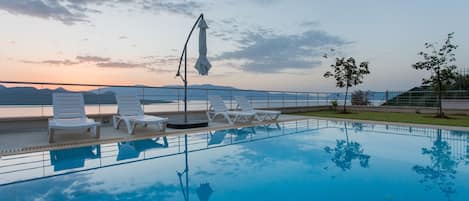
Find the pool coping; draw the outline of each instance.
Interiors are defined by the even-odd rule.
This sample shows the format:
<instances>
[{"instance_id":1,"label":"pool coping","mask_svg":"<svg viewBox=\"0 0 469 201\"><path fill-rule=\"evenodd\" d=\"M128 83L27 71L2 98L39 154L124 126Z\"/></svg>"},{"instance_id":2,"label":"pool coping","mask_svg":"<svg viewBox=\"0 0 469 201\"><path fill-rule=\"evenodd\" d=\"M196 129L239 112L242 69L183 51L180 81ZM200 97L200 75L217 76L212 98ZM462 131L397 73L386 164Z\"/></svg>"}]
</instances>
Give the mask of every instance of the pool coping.
<instances>
[{"instance_id":1,"label":"pool coping","mask_svg":"<svg viewBox=\"0 0 469 201\"><path fill-rule=\"evenodd\" d=\"M300 115L302 116L309 117L312 119L339 121L347 121L361 123L377 124L384 125L406 126L407 126L423 128L427 128L438 129L449 130L462 131L469 132L469 127L453 126L438 125L428 124L408 123L400 122L391 122L385 121L367 120L356 119L342 118L326 117L316 116L310 116Z\"/></svg>"}]
</instances>

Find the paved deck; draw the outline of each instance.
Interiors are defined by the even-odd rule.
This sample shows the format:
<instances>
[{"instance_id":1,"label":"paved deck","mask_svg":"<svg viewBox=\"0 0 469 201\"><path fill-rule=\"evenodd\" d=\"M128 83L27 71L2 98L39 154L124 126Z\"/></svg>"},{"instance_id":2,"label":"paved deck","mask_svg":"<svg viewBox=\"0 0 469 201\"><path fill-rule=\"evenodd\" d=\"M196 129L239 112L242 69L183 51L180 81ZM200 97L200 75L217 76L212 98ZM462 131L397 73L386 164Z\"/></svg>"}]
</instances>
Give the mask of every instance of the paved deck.
<instances>
[{"instance_id":1,"label":"paved deck","mask_svg":"<svg viewBox=\"0 0 469 201\"><path fill-rule=\"evenodd\" d=\"M254 122L250 124L240 124L230 125L221 120L216 120L207 127L203 128L188 129L184 130L167 129L163 132L154 127L150 126L146 128L141 127L137 127L134 135L129 135L124 125L118 130L114 129L111 124L104 124L101 128L101 136L99 139L93 138L92 134L77 132L79 133L66 133L56 132L55 139L55 143L48 143L47 122L43 121L26 121L15 123L5 123L0 126L0 156L45 151L56 149L68 148L98 144L118 142L150 138L160 136L177 135L205 132L215 130L234 128L266 124L276 122ZM294 115L290 115L282 114L277 122L281 122L308 119L312 117Z\"/></svg>"}]
</instances>

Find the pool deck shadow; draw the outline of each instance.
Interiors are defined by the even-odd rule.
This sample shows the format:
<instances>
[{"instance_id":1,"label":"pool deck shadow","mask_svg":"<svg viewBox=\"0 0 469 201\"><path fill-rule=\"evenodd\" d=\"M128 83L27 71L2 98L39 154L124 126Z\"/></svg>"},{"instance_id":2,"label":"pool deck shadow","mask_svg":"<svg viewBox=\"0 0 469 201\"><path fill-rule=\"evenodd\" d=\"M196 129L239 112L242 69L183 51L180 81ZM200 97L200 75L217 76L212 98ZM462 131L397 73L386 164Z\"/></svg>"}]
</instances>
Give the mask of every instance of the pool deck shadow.
<instances>
[{"instance_id":1,"label":"pool deck shadow","mask_svg":"<svg viewBox=\"0 0 469 201\"><path fill-rule=\"evenodd\" d=\"M101 135L99 139L95 138L92 134L84 132L56 132L54 143L48 143L47 122L23 122L20 124L8 124L0 125L0 156L5 156L9 155L22 154L59 149L69 148L124 141L129 141L164 136L199 133L209 131L243 127L290 121L309 119L312 118L307 116L291 115L284 114L276 121L267 121L263 122L255 121L251 123L240 123L231 125L221 119L217 119L209 124L209 127L180 130L168 128L164 131L161 131L157 128L149 125L148 127L137 127L134 135L128 134L126 127L122 125L119 130L114 129L110 123L101 125ZM39 124L35 126L26 129L20 125L33 124Z\"/></svg>"}]
</instances>

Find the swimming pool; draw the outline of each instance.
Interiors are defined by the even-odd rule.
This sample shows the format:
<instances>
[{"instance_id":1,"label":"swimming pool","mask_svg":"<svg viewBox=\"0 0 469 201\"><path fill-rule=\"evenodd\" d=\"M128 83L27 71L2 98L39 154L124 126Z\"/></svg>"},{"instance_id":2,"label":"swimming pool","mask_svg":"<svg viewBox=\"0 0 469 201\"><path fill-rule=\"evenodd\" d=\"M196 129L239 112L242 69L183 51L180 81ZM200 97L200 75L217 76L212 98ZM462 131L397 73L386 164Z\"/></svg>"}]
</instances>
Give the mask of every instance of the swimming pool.
<instances>
[{"instance_id":1,"label":"swimming pool","mask_svg":"<svg viewBox=\"0 0 469 201\"><path fill-rule=\"evenodd\" d=\"M163 137L136 141L115 143L52 151L2 157L0 161L0 200L38 201L73 200L99 201L116 200L179 200L203 201L208 200L260 200L264 201L281 200L413 200L444 200L469 201L469 133L436 129L320 120L310 119L269 125L185 135Z\"/></svg>"}]
</instances>

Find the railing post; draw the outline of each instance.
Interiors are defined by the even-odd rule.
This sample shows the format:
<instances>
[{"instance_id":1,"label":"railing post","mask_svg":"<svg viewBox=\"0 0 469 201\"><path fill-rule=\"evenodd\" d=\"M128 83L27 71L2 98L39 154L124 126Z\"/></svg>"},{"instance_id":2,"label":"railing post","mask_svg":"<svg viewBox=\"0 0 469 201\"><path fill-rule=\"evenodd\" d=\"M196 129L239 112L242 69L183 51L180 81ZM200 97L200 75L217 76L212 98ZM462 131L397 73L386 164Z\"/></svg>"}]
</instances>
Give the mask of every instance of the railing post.
<instances>
[{"instance_id":1,"label":"railing post","mask_svg":"<svg viewBox=\"0 0 469 201\"><path fill-rule=\"evenodd\" d=\"M230 108L232 111L233 107L233 90L230 90Z\"/></svg>"},{"instance_id":2,"label":"railing post","mask_svg":"<svg viewBox=\"0 0 469 201\"><path fill-rule=\"evenodd\" d=\"M414 92L410 91L409 92L409 106L414 106L413 102L412 101L412 93Z\"/></svg>"},{"instance_id":3,"label":"railing post","mask_svg":"<svg viewBox=\"0 0 469 201\"><path fill-rule=\"evenodd\" d=\"M295 106L298 107L298 92L296 92L295 100L296 102L295 101Z\"/></svg>"},{"instance_id":4,"label":"railing post","mask_svg":"<svg viewBox=\"0 0 469 201\"><path fill-rule=\"evenodd\" d=\"M102 117L101 110L100 96L101 92L101 88L102 87L98 88L97 100L98 104L98 113L100 117Z\"/></svg>"},{"instance_id":5,"label":"railing post","mask_svg":"<svg viewBox=\"0 0 469 201\"><path fill-rule=\"evenodd\" d=\"M325 102L326 100L325 105L330 105L329 98L329 94L326 93L326 97Z\"/></svg>"},{"instance_id":6,"label":"railing post","mask_svg":"<svg viewBox=\"0 0 469 201\"><path fill-rule=\"evenodd\" d=\"M319 106L320 105L319 94L320 93L316 92L317 102L317 106Z\"/></svg>"},{"instance_id":7,"label":"railing post","mask_svg":"<svg viewBox=\"0 0 469 201\"><path fill-rule=\"evenodd\" d=\"M178 110L179 113L180 111L180 88L177 88L177 102L178 106L177 104Z\"/></svg>"},{"instance_id":8,"label":"railing post","mask_svg":"<svg viewBox=\"0 0 469 201\"><path fill-rule=\"evenodd\" d=\"M270 92L268 92L267 95L267 108L270 108Z\"/></svg>"},{"instance_id":9,"label":"railing post","mask_svg":"<svg viewBox=\"0 0 469 201\"><path fill-rule=\"evenodd\" d=\"M41 104L41 115L43 118L44 114L44 104ZM41 86L42 90L44 87L42 84ZM52 97L51 98L52 100Z\"/></svg>"},{"instance_id":10,"label":"railing post","mask_svg":"<svg viewBox=\"0 0 469 201\"><path fill-rule=\"evenodd\" d=\"M209 102L208 98L209 94L208 96L209 91L208 93L209 90L207 89L205 89L206 93L206 101L205 99L206 105L206 109L208 112L209 108Z\"/></svg>"},{"instance_id":11,"label":"railing post","mask_svg":"<svg viewBox=\"0 0 469 201\"><path fill-rule=\"evenodd\" d=\"M285 108L285 93L282 93L282 108Z\"/></svg>"},{"instance_id":12,"label":"railing post","mask_svg":"<svg viewBox=\"0 0 469 201\"><path fill-rule=\"evenodd\" d=\"M145 113L145 89L146 88L142 87L142 99L143 105L142 103L143 107L142 105L143 108L143 112Z\"/></svg>"}]
</instances>

